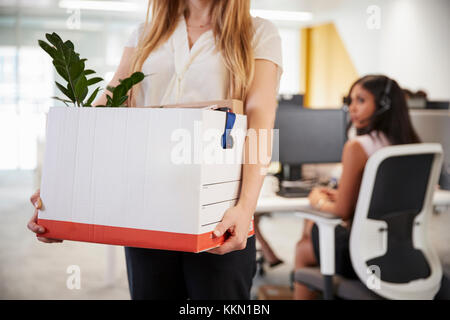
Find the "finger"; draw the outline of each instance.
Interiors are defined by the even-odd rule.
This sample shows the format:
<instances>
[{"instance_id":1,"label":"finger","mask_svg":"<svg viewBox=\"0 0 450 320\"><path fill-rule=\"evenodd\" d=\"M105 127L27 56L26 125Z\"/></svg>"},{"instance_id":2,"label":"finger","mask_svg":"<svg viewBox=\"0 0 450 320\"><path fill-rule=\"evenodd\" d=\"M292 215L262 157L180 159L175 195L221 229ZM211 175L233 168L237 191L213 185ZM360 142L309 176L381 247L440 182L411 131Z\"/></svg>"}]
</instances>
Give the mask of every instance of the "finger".
<instances>
[{"instance_id":1,"label":"finger","mask_svg":"<svg viewBox=\"0 0 450 320\"><path fill-rule=\"evenodd\" d=\"M36 223L37 219L37 209L36 209L34 214L31 219L28 223L27 226L29 230L35 233L43 233L45 232L45 228L41 226Z\"/></svg>"},{"instance_id":2,"label":"finger","mask_svg":"<svg viewBox=\"0 0 450 320\"><path fill-rule=\"evenodd\" d=\"M243 241L239 241L237 237L232 237L227 241L223 243L220 247L216 248L213 249L209 251L210 253L222 255L236 250L241 250L245 248L246 246L246 239Z\"/></svg>"},{"instance_id":3,"label":"finger","mask_svg":"<svg viewBox=\"0 0 450 320\"><path fill-rule=\"evenodd\" d=\"M39 196L40 196L40 190L38 189L30 198L31 203L34 205L34 204Z\"/></svg>"},{"instance_id":4,"label":"finger","mask_svg":"<svg viewBox=\"0 0 450 320\"><path fill-rule=\"evenodd\" d=\"M49 238L41 237L37 237L38 240L45 243L61 243L62 241L63 240Z\"/></svg>"},{"instance_id":5,"label":"finger","mask_svg":"<svg viewBox=\"0 0 450 320\"><path fill-rule=\"evenodd\" d=\"M236 250L240 250L246 248L247 236L240 236L239 233L232 233L230 237L227 239L225 241L220 247L214 249L213 253L222 254L223 254Z\"/></svg>"},{"instance_id":6,"label":"finger","mask_svg":"<svg viewBox=\"0 0 450 320\"><path fill-rule=\"evenodd\" d=\"M219 247L209 250L208 252L215 254L222 255L229 252L233 250L235 244L231 243L233 241L226 241Z\"/></svg>"},{"instance_id":7,"label":"finger","mask_svg":"<svg viewBox=\"0 0 450 320\"><path fill-rule=\"evenodd\" d=\"M225 215L222 221L218 224L213 232L213 233L215 237L219 237L223 235L232 225L232 220L226 217L226 215Z\"/></svg>"},{"instance_id":8,"label":"finger","mask_svg":"<svg viewBox=\"0 0 450 320\"><path fill-rule=\"evenodd\" d=\"M39 195L31 198L30 199L30 200L33 206L38 209L41 209L42 205L42 201Z\"/></svg>"},{"instance_id":9,"label":"finger","mask_svg":"<svg viewBox=\"0 0 450 320\"><path fill-rule=\"evenodd\" d=\"M41 209L42 207L42 202L40 197L38 196L34 204L34 205L37 209Z\"/></svg>"},{"instance_id":10,"label":"finger","mask_svg":"<svg viewBox=\"0 0 450 320\"><path fill-rule=\"evenodd\" d=\"M222 254L220 250L220 247L216 247L218 248L214 248L206 251L207 252L213 254L221 255Z\"/></svg>"},{"instance_id":11,"label":"finger","mask_svg":"<svg viewBox=\"0 0 450 320\"><path fill-rule=\"evenodd\" d=\"M34 201L35 197L36 199L37 193L36 191L35 194L34 192L30 198L30 201L33 205Z\"/></svg>"}]
</instances>

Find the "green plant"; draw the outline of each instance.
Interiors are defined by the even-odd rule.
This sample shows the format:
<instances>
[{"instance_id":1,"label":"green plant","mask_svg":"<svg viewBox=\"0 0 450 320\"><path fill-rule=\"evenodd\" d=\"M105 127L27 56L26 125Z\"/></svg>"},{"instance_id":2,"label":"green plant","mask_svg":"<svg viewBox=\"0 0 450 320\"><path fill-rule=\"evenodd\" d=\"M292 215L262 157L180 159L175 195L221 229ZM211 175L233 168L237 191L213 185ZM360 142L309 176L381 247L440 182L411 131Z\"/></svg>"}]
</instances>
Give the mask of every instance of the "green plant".
<instances>
[{"instance_id":1,"label":"green plant","mask_svg":"<svg viewBox=\"0 0 450 320\"><path fill-rule=\"evenodd\" d=\"M119 79L120 84L115 87L107 86L107 90L112 93L112 97L108 94L106 95L107 101L106 105L100 105L96 107L123 107L125 102L128 97L127 93L131 88L134 85L142 81L145 77L142 72L135 72L129 77L125 79Z\"/></svg>"},{"instance_id":2,"label":"green plant","mask_svg":"<svg viewBox=\"0 0 450 320\"><path fill-rule=\"evenodd\" d=\"M91 107L101 87L96 88L88 98L88 87L104 80L99 77L94 77L87 79L87 75L92 75L96 73L93 69L85 69L85 62L88 59L80 59L79 53L75 52L73 43L68 40L64 42L58 34L54 33L51 34L47 33L45 35L50 44L42 40L38 40L39 46L53 58L53 64L57 72L67 83L65 86L55 81L57 87L68 99L56 97L51 97L57 100L61 101L67 105L71 102L78 107ZM97 107L123 107L128 97L127 94L132 86L142 81L145 77L142 72L135 72L128 78L119 80L120 84L115 87L108 86L107 90L111 92L112 96L106 95L107 101L106 105L101 105Z\"/></svg>"},{"instance_id":3,"label":"green plant","mask_svg":"<svg viewBox=\"0 0 450 320\"><path fill-rule=\"evenodd\" d=\"M66 87L55 81L57 88L69 99L64 99L56 97L52 97L66 104L72 102L78 107L82 107L91 106L91 105L100 89L98 86L89 97L85 100L88 93L88 87L102 81L103 79L99 77L94 77L90 79L86 79L88 75L95 74L95 71L90 69L85 70L85 61L88 59L80 59L80 55L74 50L74 46L72 42L68 40L64 42L57 33L50 34L46 33L46 39L51 43L49 44L42 40L38 40L39 46L51 56L53 60L53 64L58 74L67 82Z\"/></svg>"}]
</instances>

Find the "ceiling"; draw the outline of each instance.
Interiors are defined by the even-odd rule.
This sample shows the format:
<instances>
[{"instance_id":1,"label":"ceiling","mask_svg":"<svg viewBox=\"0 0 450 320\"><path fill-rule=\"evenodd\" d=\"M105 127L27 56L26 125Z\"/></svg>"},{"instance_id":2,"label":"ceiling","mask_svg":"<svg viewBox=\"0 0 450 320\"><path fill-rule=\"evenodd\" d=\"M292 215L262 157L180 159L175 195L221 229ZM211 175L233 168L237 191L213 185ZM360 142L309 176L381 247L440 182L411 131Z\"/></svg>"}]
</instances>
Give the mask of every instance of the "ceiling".
<instances>
[{"instance_id":1,"label":"ceiling","mask_svg":"<svg viewBox=\"0 0 450 320\"><path fill-rule=\"evenodd\" d=\"M277 10L296 11L308 11L314 13L322 11L327 11L337 7L346 0L251 0L251 6L255 9ZM42 10L52 13L60 11L64 13L65 10L58 7L59 0L0 0L0 7L3 14L5 13L5 10L15 10L20 7L23 10L31 9L34 12ZM148 0L108 0L111 1L116 1L134 3L140 7L145 8Z\"/></svg>"},{"instance_id":2,"label":"ceiling","mask_svg":"<svg viewBox=\"0 0 450 320\"><path fill-rule=\"evenodd\" d=\"M29 18L34 17L40 19L66 19L70 13L69 9L59 7L60 0L0 0L0 19L15 19L18 15ZM251 0L251 5L252 9L278 10L281 11L305 11L310 12L316 17L337 8L345 2L359 0ZM86 22L97 23L109 19L116 19L124 22L128 21L132 22L145 19L147 0L110 0L108 1L128 2L138 5L138 11L128 12L90 10L81 10L81 17ZM297 27L313 22L287 22L277 21L278 26ZM3 26L6 23L11 24L11 22L3 22Z\"/></svg>"},{"instance_id":3,"label":"ceiling","mask_svg":"<svg viewBox=\"0 0 450 320\"><path fill-rule=\"evenodd\" d=\"M252 0L251 2L252 8L271 10L301 11L308 11L314 13L322 11L328 11L338 7L346 0Z\"/></svg>"}]
</instances>

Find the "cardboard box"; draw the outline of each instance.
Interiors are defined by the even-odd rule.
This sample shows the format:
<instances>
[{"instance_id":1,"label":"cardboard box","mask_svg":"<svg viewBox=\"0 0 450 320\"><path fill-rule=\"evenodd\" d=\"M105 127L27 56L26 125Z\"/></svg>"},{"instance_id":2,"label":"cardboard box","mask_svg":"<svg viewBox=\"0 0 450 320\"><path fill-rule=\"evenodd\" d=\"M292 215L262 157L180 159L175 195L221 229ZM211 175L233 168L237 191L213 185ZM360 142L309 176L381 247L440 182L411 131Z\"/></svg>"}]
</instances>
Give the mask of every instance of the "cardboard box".
<instances>
[{"instance_id":1,"label":"cardboard box","mask_svg":"<svg viewBox=\"0 0 450 320\"><path fill-rule=\"evenodd\" d=\"M202 108L210 106L213 107L226 107L230 108L233 113L244 115L244 110L242 101L234 99L229 99L225 100L205 101L186 104L177 104L157 106L149 106L155 108Z\"/></svg>"},{"instance_id":2,"label":"cardboard box","mask_svg":"<svg viewBox=\"0 0 450 320\"><path fill-rule=\"evenodd\" d=\"M245 115L237 114L231 133L233 144L231 148L223 149L221 142L228 113L207 108L87 108L53 107L48 114L46 133L46 143L41 188L42 209L38 214L38 223L46 228L45 237L118 245L193 252L199 252L221 245L225 239L212 237L212 232L226 210L235 204L239 196L244 142L247 122ZM253 222L248 234L253 235Z\"/></svg>"}]
</instances>

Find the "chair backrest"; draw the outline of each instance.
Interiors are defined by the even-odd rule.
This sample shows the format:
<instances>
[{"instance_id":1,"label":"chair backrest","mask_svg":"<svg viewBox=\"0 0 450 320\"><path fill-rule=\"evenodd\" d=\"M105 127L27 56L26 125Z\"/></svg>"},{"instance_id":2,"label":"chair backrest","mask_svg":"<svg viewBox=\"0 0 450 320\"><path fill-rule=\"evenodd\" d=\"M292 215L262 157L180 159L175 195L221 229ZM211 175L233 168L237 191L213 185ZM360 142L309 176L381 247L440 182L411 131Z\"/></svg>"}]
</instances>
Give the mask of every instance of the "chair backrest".
<instances>
[{"instance_id":1,"label":"chair backrest","mask_svg":"<svg viewBox=\"0 0 450 320\"><path fill-rule=\"evenodd\" d=\"M427 227L432 208L432 197L438 180L442 162L442 145L426 143L385 147L373 154L368 160L364 171L350 237L350 254L353 267L360 280L378 295L391 299L432 299L439 289L442 273L440 261L427 236Z\"/></svg>"}]
</instances>

